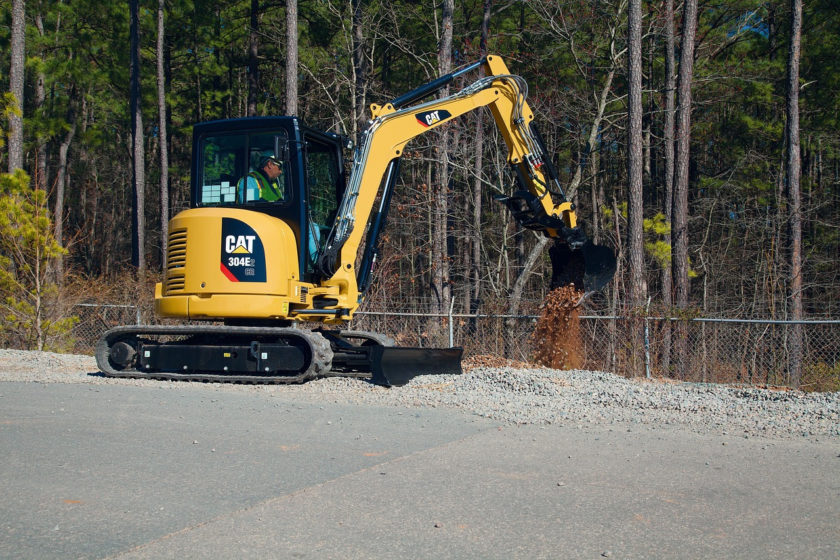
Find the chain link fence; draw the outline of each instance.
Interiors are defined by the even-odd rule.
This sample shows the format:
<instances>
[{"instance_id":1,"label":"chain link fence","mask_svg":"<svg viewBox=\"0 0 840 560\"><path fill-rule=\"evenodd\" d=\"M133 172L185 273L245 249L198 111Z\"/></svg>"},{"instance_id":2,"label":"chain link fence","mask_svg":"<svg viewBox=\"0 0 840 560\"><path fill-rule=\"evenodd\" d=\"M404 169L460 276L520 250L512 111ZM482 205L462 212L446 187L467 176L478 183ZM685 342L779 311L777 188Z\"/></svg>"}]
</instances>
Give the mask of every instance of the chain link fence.
<instances>
[{"instance_id":1,"label":"chain link fence","mask_svg":"<svg viewBox=\"0 0 840 560\"><path fill-rule=\"evenodd\" d=\"M795 385L796 374L803 389L840 391L840 321L779 321L693 318L684 320L648 317L580 316L579 340L569 342L578 348L585 369L613 372L625 376L671 378L685 381L780 386ZM383 333L392 337L397 345L419 347L463 346L465 356L493 356L521 362L532 362L536 345L533 334L538 318L534 315L429 314L425 313L359 312L347 328ZM141 324L140 307L129 305L103 305L86 304L75 306L74 312L80 319L73 329L74 351L82 353L92 353L97 340L106 330L115 326ZM801 351L796 353L795 336L797 327L802 333ZM801 354L799 369L795 369L794 357Z\"/></svg>"},{"instance_id":2,"label":"chain link fence","mask_svg":"<svg viewBox=\"0 0 840 560\"><path fill-rule=\"evenodd\" d=\"M74 326L71 333L73 344L73 351L77 353L93 354L97 341L104 332L111 328L124 325L142 324L140 306L131 305L95 304L75 304L71 311L79 320Z\"/></svg>"},{"instance_id":3,"label":"chain link fence","mask_svg":"<svg viewBox=\"0 0 840 560\"><path fill-rule=\"evenodd\" d=\"M730 383L777 386L799 385L804 388L818 390L840 390L840 321L781 321L700 318L680 320L669 318L645 318L583 317L581 323L588 369L600 369L630 376L662 377L697 382ZM801 350L797 353L795 343L797 332L801 333Z\"/></svg>"},{"instance_id":4,"label":"chain link fence","mask_svg":"<svg viewBox=\"0 0 840 560\"><path fill-rule=\"evenodd\" d=\"M670 378L684 381L779 386L799 385L812 390L840 390L840 321L783 321L693 318L681 320L669 318L638 317L580 316L579 340L569 342L579 349L583 369L613 372L624 376ZM438 315L403 313L357 313L351 328L389 333L399 345L424 346L463 346L466 356L485 354L523 362L532 361L537 346L533 336L538 317L530 315ZM797 363L794 342L797 326L802 334L801 356Z\"/></svg>"}]
</instances>

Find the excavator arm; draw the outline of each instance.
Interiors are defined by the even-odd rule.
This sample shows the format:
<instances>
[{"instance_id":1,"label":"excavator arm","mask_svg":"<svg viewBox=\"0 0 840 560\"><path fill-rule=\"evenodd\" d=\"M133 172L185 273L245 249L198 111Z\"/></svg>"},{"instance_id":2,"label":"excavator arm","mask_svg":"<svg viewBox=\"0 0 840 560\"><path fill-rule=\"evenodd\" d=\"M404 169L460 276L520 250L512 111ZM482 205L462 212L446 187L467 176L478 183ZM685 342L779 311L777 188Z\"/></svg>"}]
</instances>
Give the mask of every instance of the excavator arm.
<instances>
[{"instance_id":1,"label":"excavator arm","mask_svg":"<svg viewBox=\"0 0 840 560\"><path fill-rule=\"evenodd\" d=\"M360 301L368 285L370 272L375 260L379 235L384 225L398 173L400 159L407 143L413 139L478 108L488 106L508 148L508 162L515 171L518 187L510 196L496 196L497 200L506 205L523 227L541 232L556 241L551 251L554 285L574 283L588 292L598 290L611 280L615 267L615 258L608 248L593 245L578 225L574 206L565 196L556 171L533 121L535 117L526 100L527 84L521 77L511 74L501 58L492 55L407 93L382 106L371 105L372 119L355 152L351 175L335 221L321 251L319 266L326 286L333 286L343 293L358 291ZM421 100L440 91L458 77L483 66L485 75L454 94L425 102ZM355 262L368 222L370 226L359 270L355 270ZM374 213L374 206L378 196L381 203Z\"/></svg>"}]
</instances>

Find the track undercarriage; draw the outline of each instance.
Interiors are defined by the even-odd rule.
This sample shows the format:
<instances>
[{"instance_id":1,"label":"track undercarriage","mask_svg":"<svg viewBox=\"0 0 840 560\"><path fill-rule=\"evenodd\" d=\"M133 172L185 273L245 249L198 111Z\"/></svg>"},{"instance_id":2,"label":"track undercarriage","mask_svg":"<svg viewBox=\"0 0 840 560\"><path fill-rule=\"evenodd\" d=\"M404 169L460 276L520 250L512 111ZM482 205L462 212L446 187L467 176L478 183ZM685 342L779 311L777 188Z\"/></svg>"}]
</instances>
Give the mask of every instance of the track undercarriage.
<instances>
[{"instance_id":1,"label":"track undercarriage","mask_svg":"<svg viewBox=\"0 0 840 560\"><path fill-rule=\"evenodd\" d=\"M125 326L108 330L97 343L96 358L100 370L107 376L116 377L265 384L298 383L321 377L340 376L365 378L383 386L401 386L417 375L440 374L461 374L461 348L436 349L395 347L391 339L381 334L359 331L318 329L310 330L288 327L214 326Z\"/></svg>"}]
</instances>

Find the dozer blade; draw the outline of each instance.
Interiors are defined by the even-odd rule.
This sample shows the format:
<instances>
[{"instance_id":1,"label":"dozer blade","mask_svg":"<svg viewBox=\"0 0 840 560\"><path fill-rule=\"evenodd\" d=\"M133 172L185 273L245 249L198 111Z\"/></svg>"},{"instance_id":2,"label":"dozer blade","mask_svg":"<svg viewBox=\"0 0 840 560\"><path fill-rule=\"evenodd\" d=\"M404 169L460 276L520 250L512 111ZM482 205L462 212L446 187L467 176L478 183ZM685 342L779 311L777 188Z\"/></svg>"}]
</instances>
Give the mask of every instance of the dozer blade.
<instances>
[{"instance_id":1,"label":"dozer blade","mask_svg":"<svg viewBox=\"0 0 840 560\"><path fill-rule=\"evenodd\" d=\"M572 249L564 242L557 240L549 250L552 266L551 289L572 284L586 293L598 291L611 281L616 269L616 259L612 250L607 247L593 244L589 239L578 249Z\"/></svg>"},{"instance_id":2,"label":"dozer blade","mask_svg":"<svg viewBox=\"0 0 840 560\"><path fill-rule=\"evenodd\" d=\"M379 385L389 386L403 386L414 377L422 375L462 374L461 361L463 348L418 348L378 346L371 347L371 360L372 382Z\"/></svg>"}]
</instances>

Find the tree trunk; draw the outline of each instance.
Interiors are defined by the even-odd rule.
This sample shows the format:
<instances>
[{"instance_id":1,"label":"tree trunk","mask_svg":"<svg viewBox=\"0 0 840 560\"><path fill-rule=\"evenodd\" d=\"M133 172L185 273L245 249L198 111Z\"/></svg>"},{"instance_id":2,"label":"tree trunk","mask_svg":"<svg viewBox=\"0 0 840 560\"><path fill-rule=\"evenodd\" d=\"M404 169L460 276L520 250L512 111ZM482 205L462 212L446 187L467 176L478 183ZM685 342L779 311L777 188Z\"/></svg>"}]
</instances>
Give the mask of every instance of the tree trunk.
<instances>
[{"instance_id":1,"label":"tree trunk","mask_svg":"<svg viewBox=\"0 0 840 560\"><path fill-rule=\"evenodd\" d=\"M286 22L287 32L286 55L286 114L292 116L298 116L298 5L297 0L286 0Z\"/></svg>"},{"instance_id":2,"label":"tree trunk","mask_svg":"<svg viewBox=\"0 0 840 560\"><path fill-rule=\"evenodd\" d=\"M450 298L449 267L449 260L447 252L449 176L449 140L448 125L438 128L440 138L438 146L439 154L437 165L437 175L434 187L433 260L433 288L439 295L436 301L435 313L443 313L448 311ZM452 60L451 56L452 50L454 0L442 0L441 31L438 54L438 69L440 77L451 72ZM441 94L448 95L448 88Z\"/></svg>"},{"instance_id":3,"label":"tree trunk","mask_svg":"<svg viewBox=\"0 0 840 560\"><path fill-rule=\"evenodd\" d=\"M801 172L799 126L799 68L802 14L802 0L791 0L791 40L788 59L787 93L786 108L788 125L787 130L787 177L790 212L790 299L791 317L795 322L803 319L802 291L803 287L802 274L802 222L800 180ZM803 342L802 324L794 324L791 329L789 379L791 386L798 387L801 381Z\"/></svg>"},{"instance_id":4,"label":"tree trunk","mask_svg":"<svg viewBox=\"0 0 840 560\"><path fill-rule=\"evenodd\" d=\"M587 154L591 154L596 151L601 133L601 125L603 121L611 89L615 74L615 68L611 68L605 80L598 99L598 104L593 122L590 128L585 149ZM576 165L575 173L566 191L567 198L574 201L583 178L581 165Z\"/></svg>"},{"instance_id":5,"label":"tree trunk","mask_svg":"<svg viewBox=\"0 0 840 560\"><path fill-rule=\"evenodd\" d=\"M589 160L591 181L590 195L592 216L590 225L592 234L593 243L597 245L600 244L601 218L601 207L604 203L603 198L602 184L599 180L600 154L600 150L591 151Z\"/></svg>"},{"instance_id":6,"label":"tree trunk","mask_svg":"<svg viewBox=\"0 0 840 560\"><path fill-rule=\"evenodd\" d=\"M259 67L258 63L259 47L259 0L251 0L249 36L248 63L248 91L247 116L257 116L257 99L259 87Z\"/></svg>"},{"instance_id":7,"label":"tree trunk","mask_svg":"<svg viewBox=\"0 0 840 560\"><path fill-rule=\"evenodd\" d=\"M35 180L35 184L38 189L43 190L47 190L47 139L39 136L37 139L37 156ZM35 112L37 116L44 107L46 99L46 77L43 71L39 70L36 80L35 89ZM40 11L36 15L35 22L40 37L43 42L45 33L42 15ZM39 55L43 58L46 56L41 46Z\"/></svg>"},{"instance_id":8,"label":"tree trunk","mask_svg":"<svg viewBox=\"0 0 840 560\"><path fill-rule=\"evenodd\" d=\"M692 90L691 85L693 74L694 45L697 19L697 0L686 0L684 7L683 27L681 37L681 51L678 82L678 103L676 129L676 151L672 240L674 276L677 306L683 309L688 307L689 299L688 232L687 228L688 208L688 195Z\"/></svg>"},{"instance_id":9,"label":"tree trunk","mask_svg":"<svg viewBox=\"0 0 840 560\"><path fill-rule=\"evenodd\" d=\"M160 161L160 180L159 184L160 198L160 228L161 234L160 244L161 248L160 261L161 270L165 270L168 240L169 204L169 165L168 142L167 111L165 92L165 54L164 50L165 28L164 24L165 12L165 0L158 0L157 27L157 43L156 47L157 63L157 92L158 102Z\"/></svg>"},{"instance_id":10,"label":"tree trunk","mask_svg":"<svg viewBox=\"0 0 840 560\"><path fill-rule=\"evenodd\" d=\"M643 223L643 168L642 107L642 54L641 31L641 0L630 0L628 8L628 31L629 35L628 48L629 101L628 114L629 121L628 132L628 169L629 189L628 212L628 246L631 290L630 295L631 305L636 306L642 305L646 296L644 269Z\"/></svg>"},{"instance_id":11,"label":"tree trunk","mask_svg":"<svg viewBox=\"0 0 840 560\"><path fill-rule=\"evenodd\" d=\"M475 118L476 122L475 131L475 148L474 181L472 227L472 288L470 308L472 312L477 312L480 303L481 287L481 271L480 263L482 262L481 247L482 192L484 187L482 181L484 138L484 128L483 115L482 111L477 111ZM493 0L485 0L481 29L480 51L479 55L482 59L487 53L487 41L489 34L489 24ZM483 68L479 75L484 76Z\"/></svg>"},{"instance_id":12,"label":"tree trunk","mask_svg":"<svg viewBox=\"0 0 840 560\"><path fill-rule=\"evenodd\" d=\"M139 0L130 0L130 111L132 122L133 194L134 194L133 215L132 263L136 268L141 278L146 272L145 251L145 185L144 140L141 105L140 74L140 42L139 19Z\"/></svg>"},{"instance_id":13,"label":"tree trunk","mask_svg":"<svg viewBox=\"0 0 840 560\"><path fill-rule=\"evenodd\" d=\"M508 310L508 315L517 315L521 304L522 294L531 271L539 258L544 254L545 248L548 243L549 238L544 236L540 236L536 244L528 255L524 260L522 271L515 280L510 293L510 300Z\"/></svg>"},{"instance_id":14,"label":"tree trunk","mask_svg":"<svg viewBox=\"0 0 840 560\"><path fill-rule=\"evenodd\" d=\"M684 9L678 82L678 103L676 127L676 149L673 220L672 227L672 261L677 307L684 310L689 306L688 226L688 196L691 112L691 101L695 36L697 20L697 0L685 0ZM681 321L676 343L677 366L680 377L686 377L688 365L687 360L688 336L686 323Z\"/></svg>"},{"instance_id":15,"label":"tree trunk","mask_svg":"<svg viewBox=\"0 0 840 560\"><path fill-rule=\"evenodd\" d=\"M636 310L643 306L647 291L644 270L643 206L643 175L644 171L642 125L642 52L641 29L641 0L630 0L628 7L628 75L629 79L628 134L628 180L629 184L628 217L628 237L630 288L630 305L633 309L633 319L632 363L630 367L633 375L641 375L641 360L638 359L643 349L643 324Z\"/></svg>"},{"instance_id":16,"label":"tree trunk","mask_svg":"<svg viewBox=\"0 0 840 560\"><path fill-rule=\"evenodd\" d=\"M670 226L672 222L673 210L674 151L675 107L675 86L676 82L675 61L674 14L673 0L666 0L665 7L665 111L663 128L664 142L663 147L665 164L664 177L664 198L663 209L666 221ZM662 301L666 316L663 326L663 338L661 362L661 368L666 374L670 374L671 338L671 323L666 318L671 315L673 302L672 295L672 274L670 264L666 264L662 269L661 277L662 287Z\"/></svg>"},{"instance_id":17,"label":"tree trunk","mask_svg":"<svg viewBox=\"0 0 840 560\"><path fill-rule=\"evenodd\" d=\"M353 84L354 98L354 121L353 125L357 140L366 126L366 109L367 69L364 47L363 9L362 0L352 0L351 6L352 10L352 48L354 80Z\"/></svg>"},{"instance_id":18,"label":"tree trunk","mask_svg":"<svg viewBox=\"0 0 840 560\"><path fill-rule=\"evenodd\" d=\"M193 13L191 50L190 63L196 68L200 67L198 55L202 41L199 37L198 11L201 9L199 5L194 5ZM204 112L202 102L202 74L196 71L195 76L195 87L194 85L195 100L194 104L195 108L195 121L200 122L204 120ZM241 114L236 116L242 116Z\"/></svg>"},{"instance_id":19,"label":"tree trunk","mask_svg":"<svg viewBox=\"0 0 840 560\"><path fill-rule=\"evenodd\" d=\"M642 128L643 146L643 174L644 180L649 186L651 183L654 162L653 159L653 133L652 129L653 123L653 116L656 111L654 104L654 96L648 95L648 106L646 112L643 116ZM648 81L652 90L654 72L655 44L655 40L651 37L648 41L648 55L647 59L648 71L647 70ZM655 194L655 190L651 188L652 194Z\"/></svg>"},{"instance_id":20,"label":"tree trunk","mask_svg":"<svg viewBox=\"0 0 840 560\"><path fill-rule=\"evenodd\" d=\"M775 188L776 200L775 221L773 225L773 240L771 245L773 253L772 269L769 274L770 278L770 284L767 288L767 295L770 315L772 319L787 319L788 308L785 304L786 281L788 276L785 249L785 243L788 209L788 202L785 183L787 176L787 146L790 122L786 117L784 124L783 140L783 147L779 157L779 170L776 176Z\"/></svg>"},{"instance_id":21,"label":"tree trunk","mask_svg":"<svg viewBox=\"0 0 840 560\"><path fill-rule=\"evenodd\" d=\"M68 110L67 120L70 127L61 142L59 149L55 189L54 226L54 236L57 243L62 246L64 245L63 233L65 202L64 203L67 183L67 165L69 148L75 135L77 126L76 122L75 111L71 102L70 108ZM58 256L55 263L56 269L56 278L59 285L63 280L63 258Z\"/></svg>"},{"instance_id":22,"label":"tree trunk","mask_svg":"<svg viewBox=\"0 0 840 560\"><path fill-rule=\"evenodd\" d=\"M623 272L624 262L624 247L622 241L620 214L616 198L614 196L611 201L614 220L614 224L616 244L616 266L615 279L612 291L612 295L610 313L613 317L617 317L619 313L619 302L620 294L626 291L623 282L624 276ZM616 319L610 322L609 335L610 359L610 371L617 372L620 364L617 350L620 345L623 345L623 340L619 341L618 326Z\"/></svg>"},{"instance_id":23,"label":"tree trunk","mask_svg":"<svg viewBox=\"0 0 840 560\"><path fill-rule=\"evenodd\" d=\"M12 0L12 20L10 52L9 81L9 89L14 98L13 102L16 109L9 114L8 123L8 171L11 175L16 169L23 168L24 153L23 130L25 43L25 0Z\"/></svg>"}]
</instances>

